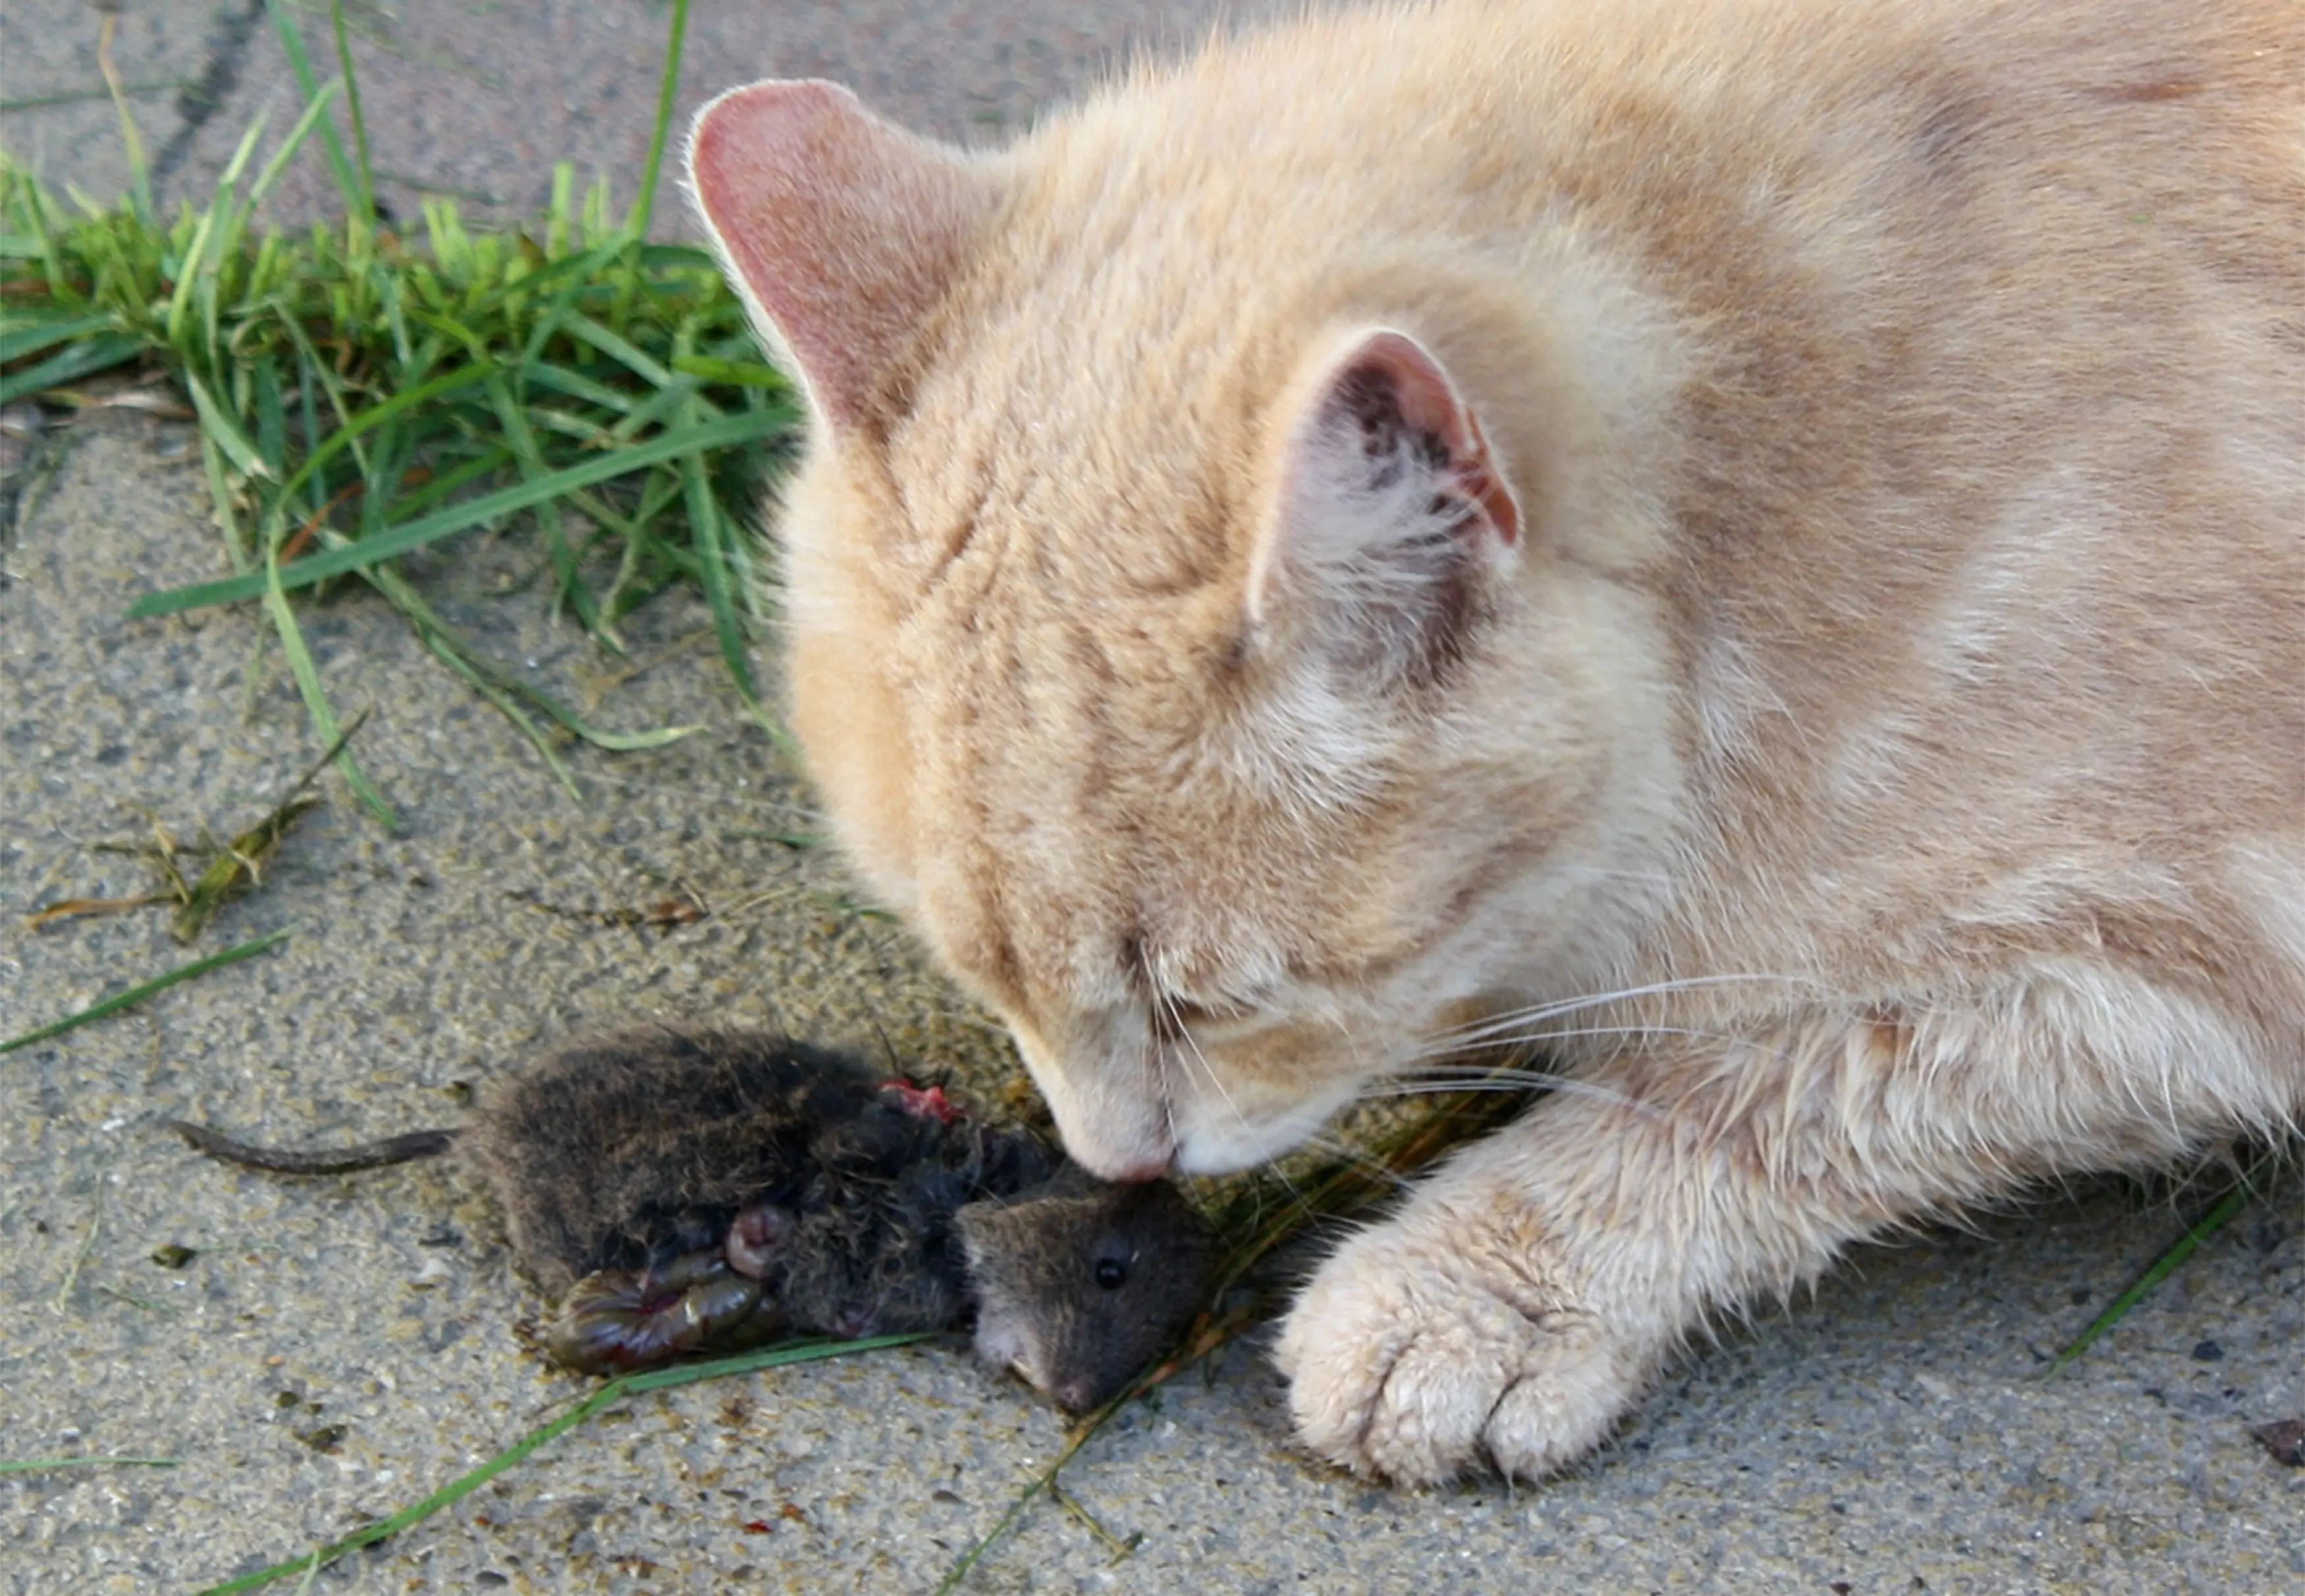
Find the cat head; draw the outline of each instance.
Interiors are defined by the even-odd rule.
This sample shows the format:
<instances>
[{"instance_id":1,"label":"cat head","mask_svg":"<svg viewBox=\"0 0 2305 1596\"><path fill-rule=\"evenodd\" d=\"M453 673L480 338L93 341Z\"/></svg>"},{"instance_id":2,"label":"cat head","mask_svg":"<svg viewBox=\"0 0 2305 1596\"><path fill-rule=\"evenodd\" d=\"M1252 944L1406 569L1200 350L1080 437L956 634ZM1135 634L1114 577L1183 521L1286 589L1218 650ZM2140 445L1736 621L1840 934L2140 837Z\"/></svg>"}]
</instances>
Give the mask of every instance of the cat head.
<instances>
[{"instance_id":1,"label":"cat head","mask_svg":"<svg viewBox=\"0 0 2305 1596\"><path fill-rule=\"evenodd\" d=\"M839 838L872 887L1009 1025L1076 1158L1107 1177L1240 1167L1297 1143L1370 1078L1416 1061L1450 1021L1548 971L1603 956L1583 892L1660 783L1627 727L1656 720L1639 538L1589 531L1637 498L1598 443L1608 425L1567 348L1493 265L1404 258L1373 242L1384 205L1340 193L1292 206L1281 186L1229 176L1230 153L1132 129L1110 108L1057 124L1006 155L968 157L885 124L834 85L795 81L735 90L701 114L690 147L693 189L734 285L807 399L812 439L780 505L791 717Z\"/></svg>"}]
</instances>

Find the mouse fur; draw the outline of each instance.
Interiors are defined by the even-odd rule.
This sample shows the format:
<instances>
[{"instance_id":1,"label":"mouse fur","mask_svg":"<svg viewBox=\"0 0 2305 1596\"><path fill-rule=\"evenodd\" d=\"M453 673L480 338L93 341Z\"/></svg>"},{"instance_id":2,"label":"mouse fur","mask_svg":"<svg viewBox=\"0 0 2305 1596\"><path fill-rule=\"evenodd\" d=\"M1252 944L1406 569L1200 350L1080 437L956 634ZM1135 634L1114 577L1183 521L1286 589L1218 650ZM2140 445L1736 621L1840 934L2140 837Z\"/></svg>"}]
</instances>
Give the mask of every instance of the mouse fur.
<instances>
[{"instance_id":1,"label":"mouse fur","mask_svg":"<svg viewBox=\"0 0 2305 1596\"><path fill-rule=\"evenodd\" d=\"M1015 1371L1067 1412L1084 1413L1106 1403L1155 1359L1174 1349L1204 1304L1214 1250L1213 1232L1200 1213L1167 1180L1125 1185L1098 1181L1074 1164L1048 1183L1011 1200L981 1200L959 1210L958 1223L976 1305L975 1349L983 1363Z\"/></svg>"}]
</instances>

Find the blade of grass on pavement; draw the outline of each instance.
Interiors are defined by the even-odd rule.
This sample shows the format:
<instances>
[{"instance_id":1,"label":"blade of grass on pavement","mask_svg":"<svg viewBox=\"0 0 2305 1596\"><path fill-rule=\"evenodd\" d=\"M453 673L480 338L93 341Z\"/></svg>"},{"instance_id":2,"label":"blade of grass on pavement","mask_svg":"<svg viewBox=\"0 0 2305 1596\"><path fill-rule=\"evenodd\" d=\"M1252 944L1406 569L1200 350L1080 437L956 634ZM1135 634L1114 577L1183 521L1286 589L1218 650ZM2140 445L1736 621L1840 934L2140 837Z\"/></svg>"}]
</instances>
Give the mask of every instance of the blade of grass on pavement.
<instances>
[{"instance_id":1,"label":"blade of grass on pavement","mask_svg":"<svg viewBox=\"0 0 2305 1596\"><path fill-rule=\"evenodd\" d=\"M276 550L268 550L263 574L269 583L263 595L264 605L274 624L290 666L291 674L323 743L338 745L344 736L280 584ZM341 754L341 769L348 785L361 803L387 829L397 829L398 820L395 811L366 775L348 749Z\"/></svg>"},{"instance_id":2,"label":"blade of grass on pavement","mask_svg":"<svg viewBox=\"0 0 2305 1596\"><path fill-rule=\"evenodd\" d=\"M659 97L639 193L624 229L634 240L645 239L652 222L653 206L660 175L667 138L677 95L689 0L675 0L666 57L660 78Z\"/></svg>"},{"instance_id":3,"label":"blade of grass on pavement","mask_svg":"<svg viewBox=\"0 0 2305 1596\"><path fill-rule=\"evenodd\" d=\"M234 1596L333 1563L350 1552L382 1541L463 1498L555 1439L627 1396L828 1358L875 1351L927 1338L923 1332L840 1342L814 1342L773 1347L729 1358L624 1376L608 1381L568 1412L533 1430L489 1460L413 1506L306 1554L204 1589L197 1596Z\"/></svg>"},{"instance_id":4,"label":"blade of grass on pavement","mask_svg":"<svg viewBox=\"0 0 2305 1596\"><path fill-rule=\"evenodd\" d=\"M2279 1152L2269 1152L2254 1164L2211 1209L2105 1310L2071 1344L2057 1354L2046 1371L2053 1374L2071 1364L2181 1266L2203 1244L2239 1212L2251 1198L2260 1194L2279 1160Z\"/></svg>"},{"instance_id":5,"label":"blade of grass on pavement","mask_svg":"<svg viewBox=\"0 0 2305 1596\"><path fill-rule=\"evenodd\" d=\"M181 967L96 1004L65 1018L0 1043L0 1055L54 1038L129 1007L163 990L208 972L252 956L273 947L292 934L286 928Z\"/></svg>"},{"instance_id":6,"label":"blade of grass on pavement","mask_svg":"<svg viewBox=\"0 0 2305 1596\"><path fill-rule=\"evenodd\" d=\"M266 6L307 104L319 98L321 90L304 48L301 33L283 0L266 0ZM360 194L360 185L346 156L332 118L321 123L323 143L341 195L349 208ZM372 210L363 214L363 218L373 214Z\"/></svg>"}]
</instances>

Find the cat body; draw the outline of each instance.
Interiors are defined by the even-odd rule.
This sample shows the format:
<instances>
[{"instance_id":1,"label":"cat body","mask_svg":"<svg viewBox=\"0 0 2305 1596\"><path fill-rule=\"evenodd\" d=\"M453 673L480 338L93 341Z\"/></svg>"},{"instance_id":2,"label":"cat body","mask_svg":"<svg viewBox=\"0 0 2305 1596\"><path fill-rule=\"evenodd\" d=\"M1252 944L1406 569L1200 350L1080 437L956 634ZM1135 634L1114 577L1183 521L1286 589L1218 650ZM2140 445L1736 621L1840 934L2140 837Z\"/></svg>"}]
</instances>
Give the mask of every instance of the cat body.
<instances>
[{"instance_id":1,"label":"cat body","mask_svg":"<svg viewBox=\"0 0 2305 1596\"><path fill-rule=\"evenodd\" d=\"M839 836L870 884L1010 1026L1075 1157L1108 1177L1241 1167L1299 1142L1341 1105L1469 1041L1541 1040L1583 1086L1461 1155L1315 1274L1279 1343L1300 1432L1318 1452L1368 1473L1434 1481L1479 1463L1536 1477L1589 1450L1698 1326L1814 1278L1849 1242L2070 1170L2165 1165L2305 1112L2305 13L2286 0L1934 0L1887 8L1798 0L1564 0L1398 6L1310 19L1137 74L995 155L963 155L892 129L828 84L757 84L706 109L690 150L699 207L759 327L802 381L815 427L780 510L792 716Z\"/></svg>"}]
</instances>

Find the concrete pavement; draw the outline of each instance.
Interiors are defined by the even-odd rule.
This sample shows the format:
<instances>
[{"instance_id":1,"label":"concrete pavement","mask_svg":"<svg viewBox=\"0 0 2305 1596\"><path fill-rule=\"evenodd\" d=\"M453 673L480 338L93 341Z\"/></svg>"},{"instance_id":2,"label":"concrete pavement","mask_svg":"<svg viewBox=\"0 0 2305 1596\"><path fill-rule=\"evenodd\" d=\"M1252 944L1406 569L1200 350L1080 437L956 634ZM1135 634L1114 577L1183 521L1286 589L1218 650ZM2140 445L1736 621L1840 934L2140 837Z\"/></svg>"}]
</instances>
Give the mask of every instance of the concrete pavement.
<instances>
[{"instance_id":1,"label":"concrete pavement","mask_svg":"<svg viewBox=\"0 0 2305 1596\"><path fill-rule=\"evenodd\" d=\"M181 1114L267 1139L321 1141L455 1120L457 1091L574 1030L654 1016L762 1022L945 1061L989 1095L1010 1067L1004 1045L889 926L854 913L838 862L776 839L812 828L809 796L724 686L695 604L668 598L637 617L629 681L528 596L490 598L526 571L518 543L468 537L412 569L423 590L489 648L626 727L701 721L700 735L645 755L571 754L588 802L567 802L511 728L435 666L387 610L355 591L304 610L313 647L344 709L378 704L358 747L404 819L387 835L330 780L258 895L227 911L192 955L293 927L284 947L66 1037L0 1057L0 1460L109 1455L178 1462L0 1474L0 1592L190 1591L307 1549L425 1495L584 1394L521 1344L537 1304L508 1274L486 1208L435 1167L297 1183L240 1175L190 1156L157 1123ZM2305 1412L2305 1221L2296 1179L2225 1229L2076 1369L2046 1379L2046 1360L2184 1227L2178 1209L2105 1185L1858 1256L1807 1301L1693 1355L1602 1458L1543 1490L1382 1490L1319 1468L1290 1449L1278 1381L1251 1348L1156 1395L1092 1442L1064 1479L1083 1507L1138 1549L1122 1559L1067 1511L1040 1503L963 1587L978 1592L2282 1592L2305 1583L2305 1473L2275 1464L2248 1427ZM147 868L99 845L247 824L319 751L261 618L247 608L130 624L130 598L220 569L195 449L183 425L113 413L13 454L0 566L0 1035L63 1014L186 959L155 912L25 928L39 904L144 891ZM318 1592L928 1591L1061 1443L1056 1417L941 1344L632 1398L423 1524L316 1575ZM665 6L370 1L350 7L386 201L406 214L421 183L533 209L559 157L633 189L655 89ZM891 114L951 138L996 138L1137 43L1194 38L1215 7L910 2L696 6L683 103L768 73L840 77ZM259 6L127 3L115 50L168 196L202 193L252 115L293 115L288 74ZM11 0L0 15L0 138L51 177L107 196L123 182L113 112L95 65L98 9L71 0ZM596 917L693 891L713 914L662 933ZM309 162L278 196L292 218L327 204L325 174ZM327 8L298 9L317 52Z\"/></svg>"}]
</instances>

